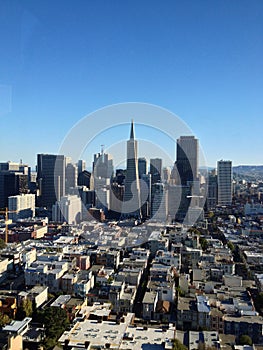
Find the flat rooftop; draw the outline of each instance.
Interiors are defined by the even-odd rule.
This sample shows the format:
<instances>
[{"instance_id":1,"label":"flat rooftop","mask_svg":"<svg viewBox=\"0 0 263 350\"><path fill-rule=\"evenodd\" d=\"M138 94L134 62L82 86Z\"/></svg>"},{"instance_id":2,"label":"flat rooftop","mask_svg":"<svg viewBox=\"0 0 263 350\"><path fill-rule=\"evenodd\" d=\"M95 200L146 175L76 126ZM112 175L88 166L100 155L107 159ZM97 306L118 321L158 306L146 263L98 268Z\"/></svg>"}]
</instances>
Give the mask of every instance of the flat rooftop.
<instances>
[{"instance_id":1,"label":"flat rooftop","mask_svg":"<svg viewBox=\"0 0 263 350\"><path fill-rule=\"evenodd\" d=\"M162 329L155 328L135 327L130 324L135 314L128 313L123 323L118 324L114 322L107 321L99 322L92 320L86 320L81 322L77 322L75 326L69 331L64 332L64 333L58 341L63 344L65 340L69 340L69 345L76 348L81 347L85 344L85 341L89 341L91 346L96 347L101 347L110 344L110 349L131 349L163 350L162 344L170 339L174 339L175 329L171 324L168 330L163 331Z\"/></svg>"}]
</instances>

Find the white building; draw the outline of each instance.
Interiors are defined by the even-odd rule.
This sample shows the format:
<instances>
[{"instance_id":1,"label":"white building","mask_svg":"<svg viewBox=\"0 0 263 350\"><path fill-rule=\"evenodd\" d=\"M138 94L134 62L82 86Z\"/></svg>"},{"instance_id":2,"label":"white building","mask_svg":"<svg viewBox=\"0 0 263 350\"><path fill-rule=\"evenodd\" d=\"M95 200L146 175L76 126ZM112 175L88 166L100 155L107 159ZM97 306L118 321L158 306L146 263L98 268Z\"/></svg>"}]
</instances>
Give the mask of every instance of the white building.
<instances>
[{"instance_id":1,"label":"white building","mask_svg":"<svg viewBox=\"0 0 263 350\"><path fill-rule=\"evenodd\" d=\"M110 191L108 188L104 187L96 189L96 207L105 211L110 210Z\"/></svg>"},{"instance_id":2,"label":"white building","mask_svg":"<svg viewBox=\"0 0 263 350\"><path fill-rule=\"evenodd\" d=\"M8 197L8 201L9 219L16 221L17 219L21 219L35 216L35 195L33 194L22 194L20 195L12 196Z\"/></svg>"},{"instance_id":3,"label":"white building","mask_svg":"<svg viewBox=\"0 0 263 350\"><path fill-rule=\"evenodd\" d=\"M231 205L232 203L232 194L233 190L232 179L232 163L233 162L229 161L220 160L217 164L218 194L218 204L221 205Z\"/></svg>"},{"instance_id":4,"label":"white building","mask_svg":"<svg viewBox=\"0 0 263 350\"><path fill-rule=\"evenodd\" d=\"M56 202L52 209L52 220L58 222L66 222L69 224L74 224L78 223L81 219L81 213L82 207L81 202L81 198L76 195L69 195L61 198L61 200Z\"/></svg>"}]
</instances>

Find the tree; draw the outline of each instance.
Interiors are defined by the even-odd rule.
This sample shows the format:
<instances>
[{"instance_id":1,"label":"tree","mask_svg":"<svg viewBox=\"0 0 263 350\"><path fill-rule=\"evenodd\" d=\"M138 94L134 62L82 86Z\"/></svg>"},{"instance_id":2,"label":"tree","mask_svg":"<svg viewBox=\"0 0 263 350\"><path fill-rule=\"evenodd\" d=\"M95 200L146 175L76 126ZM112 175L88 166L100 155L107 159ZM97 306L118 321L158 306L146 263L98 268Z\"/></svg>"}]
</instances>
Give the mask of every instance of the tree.
<instances>
[{"instance_id":1,"label":"tree","mask_svg":"<svg viewBox=\"0 0 263 350\"><path fill-rule=\"evenodd\" d=\"M208 247L208 242L204 237L200 237L200 240L199 240L201 247L203 251L206 251Z\"/></svg>"},{"instance_id":2,"label":"tree","mask_svg":"<svg viewBox=\"0 0 263 350\"><path fill-rule=\"evenodd\" d=\"M0 238L0 250L4 249L6 246L6 244L3 239Z\"/></svg>"},{"instance_id":3,"label":"tree","mask_svg":"<svg viewBox=\"0 0 263 350\"><path fill-rule=\"evenodd\" d=\"M45 349L52 349L56 345L57 341L69 324L69 321L67 313L65 310L57 307L48 307L43 310L37 310L36 314L36 318L38 322L43 323L45 327L46 337L44 343Z\"/></svg>"},{"instance_id":4,"label":"tree","mask_svg":"<svg viewBox=\"0 0 263 350\"><path fill-rule=\"evenodd\" d=\"M24 300L23 298L22 304L17 310L16 318L19 320L23 320L25 317L29 317L32 316L33 311L33 307L32 302L30 299L26 298Z\"/></svg>"},{"instance_id":5,"label":"tree","mask_svg":"<svg viewBox=\"0 0 263 350\"><path fill-rule=\"evenodd\" d=\"M185 292L182 290L180 286L179 286L177 287L176 288L176 289L180 297L184 297L185 296Z\"/></svg>"},{"instance_id":6,"label":"tree","mask_svg":"<svg viewBox=\"0 0 263 350\"><path fill-rule=\"evenodd\" d=\"M174 339L173 342L173 350L187 350L187 347L182 344L178 339Z\"/></svg>"},{"instance_id":7,"label":"tree","mask_svg":"<svg viewBox=\"0 0 263 350\"><path fill-rule=\"evenodd\" d=\"M30 299L26 298L25 298L22 303L22 307L26 317L32 316L33 311L33 307L32 302Z\"/></svg>"},{"instance_id":8,"label":"tree","mask_svg":"<svg viewBox=\"0 0 263 350\"><path fill-rule=\"evenodd\" d=\"M228 247L231 251L233 253L235 249L234 244L230 241L228 241L227 245Z\"/></svg>"},{"instance_id":9,"label":"tree","mask_svg":"<svg viewBox=\"0 0 263 350\"><path fill-rule=\"evenodd\" d=\"M10 320L9 316L4 314L1 312L0 313L0 327L2 327L9 323L10 321Z\"/></svg>"},{"instance_id":10,"label":"tree","mask_svg":"<svg viewBox=\"0 0 263 350\"><path fill-rule=\"evenodd\" d=\"M245 335L241 335L239 341L240 345L250 345L250 347L253 343L251 338L249 337L251 336Z\"/></svg>"}]
</instances>

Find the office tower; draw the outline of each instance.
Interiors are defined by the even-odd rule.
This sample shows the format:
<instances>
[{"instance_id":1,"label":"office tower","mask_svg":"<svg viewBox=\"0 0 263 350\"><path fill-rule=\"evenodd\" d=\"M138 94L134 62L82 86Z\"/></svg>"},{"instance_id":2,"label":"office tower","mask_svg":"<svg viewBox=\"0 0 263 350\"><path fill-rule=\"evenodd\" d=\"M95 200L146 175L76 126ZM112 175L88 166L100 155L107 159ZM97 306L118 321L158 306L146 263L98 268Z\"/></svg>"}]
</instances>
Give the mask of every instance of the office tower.
<instances>
[{"instance_id":1,"label":"office tower","mask_svg":"<svg viewBox=\"0 0 263 350\"><path fill-rule=\"evenodd\" d=\"M52 220L56 222L65 222L69 224L76 224L80 222L81 220L81 216L82 206L81 199L79 196L75 195L67 195L69 196L64 196L52 206Z\"/></svg>"},{"instance_id":2,"label":"office tower","mask_svg":"<svg viewBox=\"0 0 263 350\"><path fill-rule=\"evenodd\" d=\"M165 222L167 220L168 208L168 204L167 199L168 199L167 195L167 191L164 184L159 182L159 183L152 184L151 201L151 217L155 220L161 221Z\"/></svg>"},{"instance_id":3,"label":"office tower","mask_svg":"<svg viewBox=\"0 0 263 350\"><path fill-rule=\"evenodd\" d=\"M21 163L17 163L9 161L0 163L0 207L8 207L8 196L18 195L24 193L28 193L28 186L30 179L31 170L29 166L25 164L23 164L21 159Z\"/></svg>"},{"instance_id":4,"label":"office tower","mask_svg":"<svg viewBox=\"0 0 263 350\"><path fill-rule=\"evenodd\" d=\"M28 193L28 176L29 175L18 172L8 171L2 170L4 171L0 171L0 206L1 208L9 206L8 205L8 197L11 196Z\"/></svg>"},{"instance_id":5,"label":"office tower","mask_svg":"<svg viewBox=\"0 0 263 350\"><path fill-rule=\"evenodd\" d=\"M95 178L111 178L113 174L114 169L113 168L113 160L110 154L105 153L102 145L101 152L94 155L93 168L94 179Z\"/></svg>"},{"instance_id":6,"label":"office tower","mask_svg":"<svg viewBox=\"0 0 263 350\"><path fill-rule=\"evenodd\" d=\"M145 157L140 157L142 158L138 158L138 167L139 179L143 178L142 177L142 175L147 174L147 161Z\"/></svg>"},{"instance_id":7,"label":"office tower","mask_svg":"<svg viewBox=\"0 0 263 350\"><path fill-rule=\"evenodd\" d=\"M180 183L180 178L177 167L177 163L175 160L173 167L171 171L170 178L170 184L176 185L180 185L181 181Z\"/></svg>"},{"instance_id":8,"label":"office tower","mask_svg":"<svg viewBox=\"0 0 263 350\"><path fill-rule=\"evenodd\" d=\"M179 200L180 201L178 209L176 212L175 216L175 220L181 222L183 222L186 216L191 203L191 194L192 194L191 190L191 186L184 186L180 185L178 186L180 195Z\"/></svg>"},{"instance_id":9,"label":"office tower","mask_svg":"<svg viewBox=\"0 0 263 350\"><path fill-rule=\"evenodd\" d=\"M105 187L101 187L97 189L96 190L96 208L101 209L106 213L107 212L111 209L110 206L110 192L109 188Z\"/></svg>"},{"instance_id":10,"label":"office tower","mask_svg":"<svg viewBox=\"0 0 263 350\"><path fill-rule=\"evenodd\" d=\"M115 212L110 214L115 216L116 217L119 218L120 214L122 210L122 206L124 195L125 188L124 185L121 185L116 182L115 182L111 184L110 191L110 208L111 212Z\"/></svg>"},{"instance_id":11,"label":"office tower","mask_svg":"<svg viewBox=\"0 0 263 350\"><path fill-rule=\"evenodd\" d=\"M12 161L5 162L1 162L0 165L0 171L18 172L26 175L30 175L30 167L27 165L22 163L22 159L20 162L21 163L10 162Z\"/></svg>"},{"instance_id":12,"label":"office tower","mask_svg":"<svg viewBox=\"0 0 263 350\"><path fill-rule=\"evenodd\" d=\"M8 197L8 210L10 211L9 215L9 219L16 221L17 219L21 219L35 216L35 195L33 194L22 194L20 195L12 196Z\"/></svg>"},{"instance_id":13,"label":"office tower","mask_svg":"<svg viewBox=\"0 0 263 350\"><path fill-rule=\"evenodd\" d=\"M137 142L134 136L134 126L133 121L131 123L130 138L127 142L127 166L125 182L125 186L124 199L122 207L122 217L131 217L141 219L140 191L138 169L137 146Z\"/></svg>"},{"instance_id":14,"label":"office tower","mask_svg":"<svg viewBox=\"0 0 263 350\"><path fill-rule=\"evenodd\" d=\"M148 174L144 174L142 175L140 184L141 184L140 188L141 202L141 207L142 217L145 218L149 217L151 214L151 175L150 173Z\"/></svg>"},{"instance_id":15,"label":"office tower","mask_svg":"<svg viewBox=\"0 0 263 350\"><path fill-rule=\"evenodd\" d=\"M94 190L90 190L86 187L84 186L78 189L78 193L81 199L83 204L87 209L91 207L94 207L96 203L96 193Z\"/></svg>"},{"instance_id":16,"label":"office tower","mask_svg":"<svg viewBox=\"0 0 263 350\"><path fill-rule=\"evenodd\" d=\"M78 174L79 174L85 170L86 168L86 162L83 160L78 160L77 166L78 168Z\"/></svg>"},{"instance_id":17,"label":"office tower","mask_svg":"<svg viewBox=\"0 0 263 350\"><path fill-rule=\"evenodd\" d=\"M206 206L207 210L210 210L215 208L217 204L218 188L217 180L217 176L216 174L211 172L208 177L207 194L206 202Z\"/></svg>"},{"instance_id":18,"label":"office tower","mask_svg":"<svg viewBox=\"0 0 263 350\"><path fill-rule=\"evenodd\" d=\"M198 176L198 140L193 136L181 136L177 141L177 157L176 164L180 179L181 185L185 186L190 182L197 180Z\"/></svg>"},{"instance_id":19,"label":"office tower","mask_svg":"<svg viewBox=\"0 0 263 350\"><path fill-rule=\"evenodd\" d=\"M61 197L65 195L65 158L63 155L39 154L37 154L37 179L40 193L39 202L39 206L51 208L53 204L55 204L57 200L59 201Z\"/></svg>"},{"instance_id":20,"label":"office tower","mask_svg":"<svg viewBox=\"0 0 263 350\"><path fill-rule=\"evenodd\" d=\"M168 183L170 182L171 171L170 168L166 167L163 169L163 182Z\"/></svg>"},{"instance_id":21,"label":"office tower","mask_svg":"<svg viewBox=\"0 0 263 350\"><path fill-rule=\"evenodd\" d=\"M175 220L176 215L180 205L182 188L180 185L169 184L167 189L168 193L168 215L171 221Z\"/></svg>"},{"instance_id":22,"label":"office tower","mask_svg":"<svg viewBox=\"0 0 263 350\"><path fill-rule=\"evenodd\" d=\"M90 185L91 173L86 170L83 171L78 174L77 185L80 186L85 186L89 188L90 188Z\"/></svg>"},{"instance_id":23,"label":"office tower","mask_svg":"<svg viewBox=\"0 0 263 350\"><path fill-rule=\"evenodd\" d=\"M152 182L152 184L154 184L158 182L161 182L162 176L162 159L158 158L153 158L155 159L150 159L150 171Z\"/></svg>"},{"instance_id":24,"label":"office tower","mask_svg":"<svg viewBox=\"0 0 263 350\"><path fill-rule=\"evenodd\" d=\"M68 194L69 194L70 190L70 188L73 188L77 186L78 172L77 167L75 164L69 163L66 165L65 174L65 193Z\"/></svg>"},{"instance_id":25,"label":"office tower","mask_svg":"<svg viewBox=\"0 0 263 350\"><path fill-rule=\"evenodd\" d=\"M218 204L221 205L231 205L232 203L232 161L227 161L221 160L217 162L217 170L218 192Z\"/></svg>"}]
</instances>

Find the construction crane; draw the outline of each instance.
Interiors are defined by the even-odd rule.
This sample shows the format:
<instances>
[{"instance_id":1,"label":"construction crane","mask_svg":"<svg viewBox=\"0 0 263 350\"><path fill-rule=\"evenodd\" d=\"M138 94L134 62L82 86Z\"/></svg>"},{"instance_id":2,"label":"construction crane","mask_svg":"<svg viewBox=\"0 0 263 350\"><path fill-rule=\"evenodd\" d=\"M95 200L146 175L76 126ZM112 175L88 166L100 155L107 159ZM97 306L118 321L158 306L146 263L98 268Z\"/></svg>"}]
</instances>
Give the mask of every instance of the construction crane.
<instances>
[{"instance_id":1,"label":"construction crane","mask_svg":"<svg viewBox=\"0 0 263 350\"><path fill-rule=\"evenodd\" d=\"M18 210L11 211L10 212L6 206L5 210L0 210L0 214L4 214L5 216L5 242L7 245L8 241L8 225L12 223L12 222L13 221L8 219L8 214L11 213L16 213L17 211Z\"/></svg>"}]
</instances>

